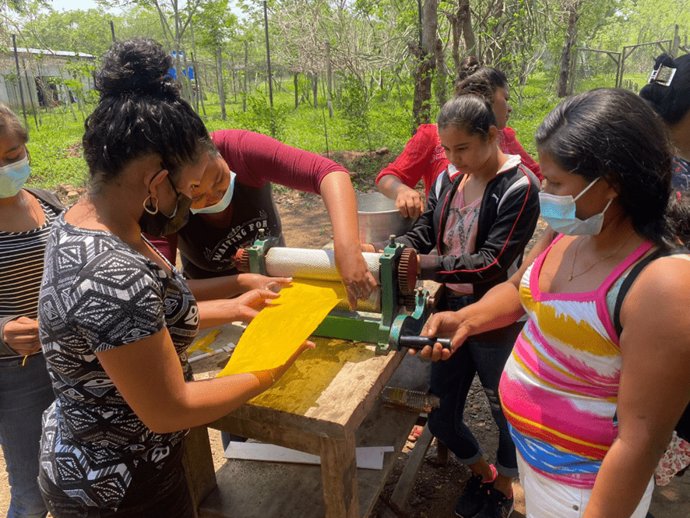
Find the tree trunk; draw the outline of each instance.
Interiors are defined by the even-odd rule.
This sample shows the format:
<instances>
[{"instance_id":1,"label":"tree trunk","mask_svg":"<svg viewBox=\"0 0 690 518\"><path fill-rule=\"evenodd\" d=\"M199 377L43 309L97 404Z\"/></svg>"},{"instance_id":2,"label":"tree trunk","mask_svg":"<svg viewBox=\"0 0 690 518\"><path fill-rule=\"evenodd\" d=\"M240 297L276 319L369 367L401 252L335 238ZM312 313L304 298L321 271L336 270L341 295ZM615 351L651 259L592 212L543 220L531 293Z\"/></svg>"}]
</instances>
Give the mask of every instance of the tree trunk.
<instances>
[{"instance_id":1,"label":"tree trunk","mask_svg":"<svg viewBox=\"0 0 690 518\"><path fill-rule=\"evenodd\" d=\"M299 105L299 91L298 76L298 72L294 72L296 73L293 73L294 95L295 109L297 109Z\"/></svg>"},{"instance_id":2,"label":"tree trunk","mask_svg":"<svg viewBox=\"0 0 690 518\"><path fill-rule=\"evenodd\" d=\"M472 24L470 5L469 0L459 0L458 14L462 25L462 32L465 45L465 51L467 55L477 55L476 40Z\"/></svg>"},{"instance_id":3,"label":"tree trunk","mask_svg":"<svg viewBox=\"0 0 690 518\"><path fill-rule=\"evenodd\" d=\"M314 108L318 108L318 76L315 72L311 74L313 97L313 104Z\"/></svg>"},{"instance_id":4,"label":"tree trunk","mask_svg":"<svg viewBox=\"0 0 690 518\"><path fill-rule=\"evenodd\" d=\"M221 116L222 120L226 120L227 117L226 112L226 102L224 85L223 72L222 50L218 46L216 50L216 55L218 75L218 88L219 98L221 110ZM197 81L198 83L198 76Z\"/></svg>"},{"instance_id":5,"label":"tree trunk","mask_svg":"<svg viewBox=\"0 0 690 518\"><path fill-rule=\"evenodd\" d=\"M410 50L417 58L417 65L414 75L415 88L414 92L413 111L414 127L430 122L430 108L432 79L435 66L435 50L438 21L437 14L438 0L425 0L422 15L422 43L421 48L415 44L410 44Z\"/></svg>"},{"instance_id":6,"label":"tree trunk","mask_svg":"<svg viewBox=\"0 0 690 518\"><path fill-rule=\"evenodd\" d=\"M435 63L437 71L435 85L437 102L439 106L443 106L447 99L447 83L448 71L445 62L445 58L442 39L438 38L435 47L435 57L436 63Z\"/></svg>"},{"instance_id":7,"label":"tree trunk","mask_svg":"<svg viewBox=\"0 0 690 518\"><path fill-rule=\"evenodd\" d=\"M571 65L573 49L576 42L577 34L577 23L580 16L578 12L580 5L580 1L574 1L566 6L568 14L568 23L566 31L565 40L561 56L559 79L557 89L557 94L560 98L568 95L568 88L570 80Z\"/></svg>"}]
</instances>

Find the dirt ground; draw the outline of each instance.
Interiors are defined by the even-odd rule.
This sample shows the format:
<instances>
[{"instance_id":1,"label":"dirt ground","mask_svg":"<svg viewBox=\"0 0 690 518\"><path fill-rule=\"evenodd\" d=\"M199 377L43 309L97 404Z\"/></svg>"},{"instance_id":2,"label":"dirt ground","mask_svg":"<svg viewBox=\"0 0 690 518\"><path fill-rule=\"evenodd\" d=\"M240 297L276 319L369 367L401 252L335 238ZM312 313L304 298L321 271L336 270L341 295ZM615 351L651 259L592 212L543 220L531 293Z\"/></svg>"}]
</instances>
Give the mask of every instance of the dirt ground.
<instances>
[{"instance_id":1,"label":"dirt ground","mask_svg":"<svg viewBox=\"0 0 690 518\"><path fill-rule=\"evenodd\" d=\"M461 465L450 455L446 465L438 465L436 461L436 447L433 442L427 453L426 460L418 474L415 486L405 511L393 510L387 502L414 443L408 442L404 451L399 454L393 471L372 514L372 518L432 518L453 517L454 503L469 475L468 469ZM318 196L292 192L280 192L275 196L281 212L287 244L294 247L319 247L331 240L331 231L328 216ZM676 478L672 484L655 492L652 510L655 518L690 518L690 475L680 478ZM468 421L488 455L495 451L497 443L497 433L490 414L487 401L475 379L468 401L467 412ZM5 516L9 502L9 489L3 456L0 451L0 516ZM224 462L219 432L210 429L210 435L216 469ZM516 508L512 518L524 518L524 505L520 488L516 483ZM70 198L77 195L76 191L72 190Z\"/></svg>"}]
</instances>

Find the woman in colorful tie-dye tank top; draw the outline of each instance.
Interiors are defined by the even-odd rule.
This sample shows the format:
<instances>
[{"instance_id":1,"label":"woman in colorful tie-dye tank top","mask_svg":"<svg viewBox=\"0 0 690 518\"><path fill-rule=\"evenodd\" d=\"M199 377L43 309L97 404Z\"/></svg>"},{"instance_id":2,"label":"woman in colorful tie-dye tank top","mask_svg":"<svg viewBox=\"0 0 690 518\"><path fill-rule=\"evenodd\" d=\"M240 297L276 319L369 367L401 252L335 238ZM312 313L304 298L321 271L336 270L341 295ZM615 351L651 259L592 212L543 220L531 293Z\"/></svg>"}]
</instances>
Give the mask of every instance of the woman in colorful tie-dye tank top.
<instances>
[{"instance_id":1,"label":"woman in colorful tie-dye tank top","mask_svg":"<svg viewBox=\"0 0 690 518\"><path fill-rule=\"evenodd\" d=\"M683 254L656 259L637 276L619 310L622 333L618 334L612 318L622 281L634 264L654 250L672 247L681 222L668 219L672 153L662 124L640 98L623 90L600 89L568 99L547 116L535 135L546 184L540 197L542 216L559 234L546 251L507 282L495 287L478 303L455 312L433 315L423 332L431 336L452 334L453 352L469 336L502 326L526 313L528 320L508 361L500 385L500 398L517 447L528 518L644 518L651 499L653 471L689 398L690 390L690 313L690 292L676 287L690 285L690 256ZM438 345L421 353L434 359L447 358Z\"/></svg>"}]
</instances>

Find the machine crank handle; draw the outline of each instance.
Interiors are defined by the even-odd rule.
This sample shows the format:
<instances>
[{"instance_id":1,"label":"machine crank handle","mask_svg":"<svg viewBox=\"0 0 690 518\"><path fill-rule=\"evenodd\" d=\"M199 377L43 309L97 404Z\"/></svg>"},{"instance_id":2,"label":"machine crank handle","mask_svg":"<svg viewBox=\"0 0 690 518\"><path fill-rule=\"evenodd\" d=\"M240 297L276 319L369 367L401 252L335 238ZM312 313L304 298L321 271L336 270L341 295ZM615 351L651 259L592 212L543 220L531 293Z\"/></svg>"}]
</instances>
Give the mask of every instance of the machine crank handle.
<instances>
[{"instance_id":1,"label":"machine crank handle","mask_svg":"<svg viewBox=\"0 0 690 518\"><path fill-rule=\"evenodd\" d=\"M398 342L399 348L405 347L411 349L420 350L427 346L433 347L435 343L440 343L444 349L451 349L451 339L447 338L441 338L421 336L401 336Z\"/></svg>"}]
</instances>

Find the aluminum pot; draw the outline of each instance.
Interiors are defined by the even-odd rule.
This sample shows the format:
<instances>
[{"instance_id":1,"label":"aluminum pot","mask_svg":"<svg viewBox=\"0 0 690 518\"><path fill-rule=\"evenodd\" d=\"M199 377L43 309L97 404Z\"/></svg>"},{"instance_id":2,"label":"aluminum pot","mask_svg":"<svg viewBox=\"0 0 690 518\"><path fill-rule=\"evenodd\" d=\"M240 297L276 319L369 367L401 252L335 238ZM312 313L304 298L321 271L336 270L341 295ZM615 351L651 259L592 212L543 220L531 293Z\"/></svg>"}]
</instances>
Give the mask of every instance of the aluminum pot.
<instances>
[{"instance_id":1,"label":"aluminum pot","mask_svg":"<svg viewBox=\"0 0 690 518\"><path fill-rule=\"evenodd\" d=\"M391 234L398 236L407 232L412 226L415 220L403 217L395 206L395 202L378 192L357 194L359 230L360 241L364 243L373 243L387 240Z\"/></svg>"}]
</instances>

